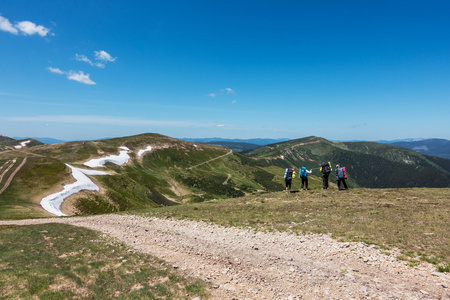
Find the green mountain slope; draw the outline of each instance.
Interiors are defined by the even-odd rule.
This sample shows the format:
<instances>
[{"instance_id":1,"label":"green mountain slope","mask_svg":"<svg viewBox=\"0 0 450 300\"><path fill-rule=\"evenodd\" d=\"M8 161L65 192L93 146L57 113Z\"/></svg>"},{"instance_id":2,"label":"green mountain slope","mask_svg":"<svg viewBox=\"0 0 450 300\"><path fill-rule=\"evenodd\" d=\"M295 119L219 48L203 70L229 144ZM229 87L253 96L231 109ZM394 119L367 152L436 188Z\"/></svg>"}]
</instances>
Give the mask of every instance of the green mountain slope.
<instances>
[{"instance_id":1,"label":"green mountain slope","mask_svg":"<svg viewBox=\"0 0 450 300\"><path fill-rule=\"evenodd\" d=\"M322 161L331 162L333 168L338 163L346 167L350 183L354 186L373 188L431 187L450 187L450 160L434 157L430 157L401 147L370 142L347 142L343 143L333 142L317 137L308 137L300 139L269 145L251 150L243 154L283 167L296 166L294 167L305 166L309 168L316 168L313 174L320 175L318 168Z\"/></svg>"},{"instance_id":2,"label":"green mountain slope","mask_svg":"<svg viewBox=\"0 0 450 300\"><path fill-rule=\"evenodd\" d=\"M0 143L2 142L9 141L13 141L15 140L11 138L3 135L0 135Z\"/></svg>"},{"instance_id":3,"label":"green mountain slope","mask_svg":"<svg viewBox=\"0 0 450 300\"><path fill-rule=\"evenodd\" d=\"M128 147L129 162L121 166L107 161L103 166L94 169L107 172L112 175L102 176L88 176L101 188L99 192L82 191L64 201L62 211L67 214L88 214L121 211L166 205L173 205L185 202L198 202L216 198L238 197L251 193L282 190L282 178L274 177L283 171L267 163L249 158L225 148L191 143L156 134L144 134L136 136L96 141L72 142L49 145L43 145L8 151L0 152L0 166L4 166L3 173L11 165L5 178L26 158L26 162L9 185L0 196L0 218L38 217L48 215L39 205L42 198L62 190L64 186L74 181L69 168L66 164L83 169L92 169L83 164L92 159L97 159L119 154L120 147ZM139 151L151 146L151 150L140 155ZM5 181L0 181L0 190L3 186Z\"/></svg>"},{"instance_id":4,"label":"green mountain slope","mask_svg":"<svg viewBox=\"0 0 450 300\"><path fill-rule=\"evenodd\" d=\"M17 150L26 147L32 147L40 145L44 144L34 139L29 139L17 140L4 136L0 136L0 151Z\"/></svg>"}]
</instances>

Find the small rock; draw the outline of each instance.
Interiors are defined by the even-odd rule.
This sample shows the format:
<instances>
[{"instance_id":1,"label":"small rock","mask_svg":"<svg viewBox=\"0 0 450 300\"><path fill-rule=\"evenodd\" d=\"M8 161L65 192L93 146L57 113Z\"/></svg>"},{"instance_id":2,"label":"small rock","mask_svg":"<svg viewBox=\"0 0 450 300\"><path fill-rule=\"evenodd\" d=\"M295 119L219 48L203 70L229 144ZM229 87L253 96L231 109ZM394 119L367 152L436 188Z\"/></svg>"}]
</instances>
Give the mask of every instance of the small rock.
<instances>
[{"instance_id":1,"label":"small rock","mask_svg":"<svg viewBox=\"0 0 450 300\"><path fill-rule=\"evenodd\" d=\"M442 287L444 288L448 288L448 284L446 283L441 283Z\"/></svg>"},{"instance_id":2,"label":"small rock","mask_svg":"<svg viewBox=\"0 0 450 300\"><path fill-rule=\"evenodd\" d=\"M429 295L429 293L423 290L420 290L421 293L425 295Z\"/></svg>"}]
</instances>

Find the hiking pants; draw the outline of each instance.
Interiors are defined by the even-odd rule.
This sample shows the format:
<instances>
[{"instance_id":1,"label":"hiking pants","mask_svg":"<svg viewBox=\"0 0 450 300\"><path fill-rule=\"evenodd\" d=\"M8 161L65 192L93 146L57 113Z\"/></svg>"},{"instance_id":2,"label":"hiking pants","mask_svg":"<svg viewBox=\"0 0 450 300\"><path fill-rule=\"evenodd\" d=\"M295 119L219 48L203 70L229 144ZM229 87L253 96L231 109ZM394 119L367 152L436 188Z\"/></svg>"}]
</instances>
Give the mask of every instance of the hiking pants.
<instances>
[{"instance_id":1,"label":"hiking pants","mask_svg":"<svg viewBox=\"0 0 450 300\"><path fill-rule=\"evenodd\" d=\"M329 174L323 174L322 178L323 184L323 189L327 189L328 187L328 180Z\"/></svg>"},{"instance_id":2,"label":"hiking pants","mask_svg":"<svg viewBox=\"0 0 450 300\"><path fill-rule=\"evenodd\" d=\"M286 185L286 189L287 188L291 189L291 186L292 180L285 180Z\"/></svg>"},{"instance_id":3,"label":"hiking pants","mask_svg":"<svg viewBox=\"0 0 450 300\"><path fill-rule=\"evenodd\" d=\"M304 184L307 190L308 188L308 177L302 177L301 180L302 180L301 183L301 187L303 190Z\"/></svg>"},{"instance_id":4,"label":"hiking pants","mask_svg":"<svg viewBox=\"0 0 450 300\"><path fill-rule=\"evenodd\" d=\"M345 179L346 178L341 178L337 180L338 189L340 190L341 188L341 182L343 183L344 189L348 189Z\"/></svg>"}]
</instances>

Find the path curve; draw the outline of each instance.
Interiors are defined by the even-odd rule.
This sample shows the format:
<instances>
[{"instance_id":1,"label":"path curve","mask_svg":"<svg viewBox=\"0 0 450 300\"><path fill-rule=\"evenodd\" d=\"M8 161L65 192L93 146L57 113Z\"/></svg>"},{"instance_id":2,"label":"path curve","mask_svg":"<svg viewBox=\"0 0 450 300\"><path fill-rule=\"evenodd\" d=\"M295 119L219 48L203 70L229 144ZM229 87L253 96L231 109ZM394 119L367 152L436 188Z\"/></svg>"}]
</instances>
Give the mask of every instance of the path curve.
<instances>
[{"instance_id":1,"label":"path curve","mask_svg":"<svg viewBox=\"0 0 450 300\"><path fill-rule=\"evenodd\" d=\"M213 299L450 299L449 282L450 274L436 273L433 266L425 263L415 268L408 267L405 262L395 259L395 254L386 256L373 247L362 243L338 243L326 235L309 235L301 236L285 233L257 233L251 230L228 228L196 221L147 218L130 215L100 215L102 216L60 218L14 221L0 221L0 225L24 225L54 222L81 226L100 231L124 242L131 247L141 252L153 255L166 261L186 275L193 276L203 279L210 285Z\"/></svg>"}]
</instances>

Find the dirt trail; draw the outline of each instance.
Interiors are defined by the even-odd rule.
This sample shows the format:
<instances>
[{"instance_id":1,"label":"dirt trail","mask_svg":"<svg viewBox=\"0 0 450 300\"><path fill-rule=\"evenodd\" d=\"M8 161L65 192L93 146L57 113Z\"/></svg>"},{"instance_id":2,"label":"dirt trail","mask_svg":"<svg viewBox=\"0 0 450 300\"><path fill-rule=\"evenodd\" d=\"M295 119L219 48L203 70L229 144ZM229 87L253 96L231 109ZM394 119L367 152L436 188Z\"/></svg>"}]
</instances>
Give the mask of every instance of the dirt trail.
<instances>
[{"instance_id":1,"label":"dirt trail","mask_svg":"<svg viewBox=\"0 0 450 300\"><path fill-rule=\"evenodd\" d=\"M2 194L10 184L12 180L14 177L26 162L27 161L27 157L25 157L22 162L12 173L8 179L5 183L4 185L0 190L0 194ZM3 177L3 175L7 173L12 166L14 165L15 161L15 159L13 163L2 175L2 179Z\"/></svg>"},{"instance_id":2,"label":"dirt trail","mask_svg":"<svg viewBox=\"0 0 450 300\"><path fill-rule=\"evenodd\" d=\"M225 154L214 158L206 161L194 166L192 166L186 169L189 170L195 168L208 163L215 160L222 158L231 154L232 154L233 151L231 149L229 152Z\"/></svg>"},{"instance_id":3,"label":"dirt trail","mask_svg":"<svg viewBox=\"0 0 450 300\"><path fill-rule=\"evenodd\" d=\"M164 260L185 274L203 279L211 285L212 299L450 299L449 281L450 275L435 272L434 266L425 263L413 269L395 258L396 252L389 256L383 254L372 246L361 243L338 243L326 235L312 235L300 236L284 233L256 233L250 230L223 227L195 221L162 219L120 215L101 215L103 216L61 218L15 221L0 221L0 225L15 224L24 225L54 222L86 227L102 232L124 242L138 251L151 254Z\"/></svg>"}]
</instances>

